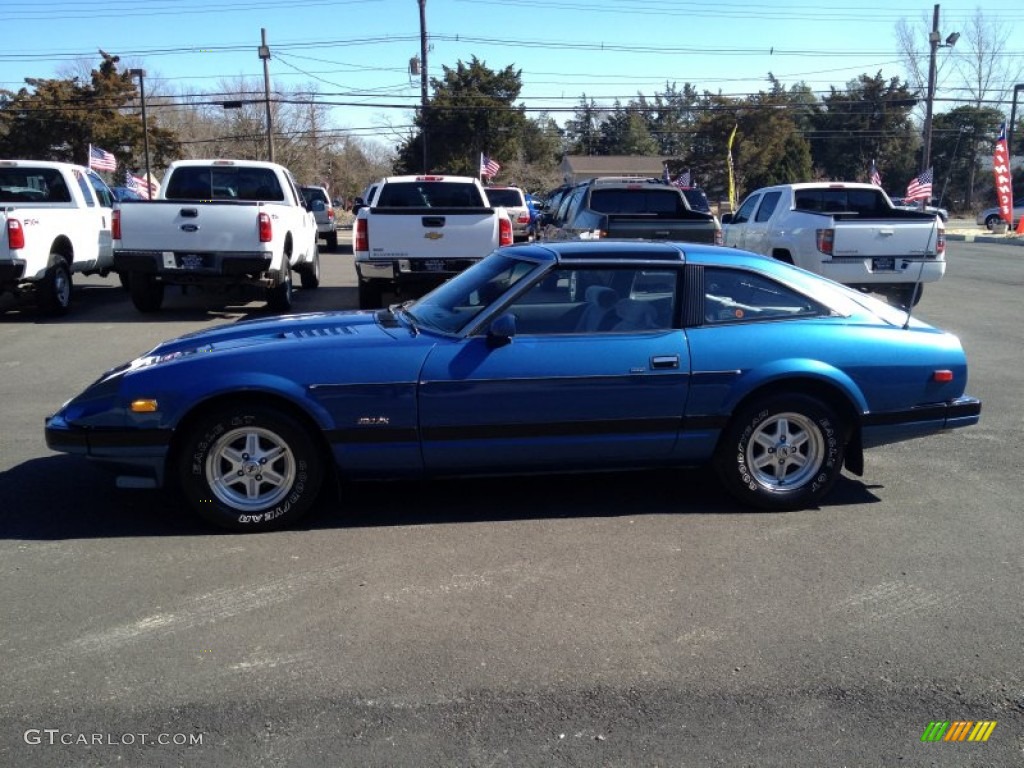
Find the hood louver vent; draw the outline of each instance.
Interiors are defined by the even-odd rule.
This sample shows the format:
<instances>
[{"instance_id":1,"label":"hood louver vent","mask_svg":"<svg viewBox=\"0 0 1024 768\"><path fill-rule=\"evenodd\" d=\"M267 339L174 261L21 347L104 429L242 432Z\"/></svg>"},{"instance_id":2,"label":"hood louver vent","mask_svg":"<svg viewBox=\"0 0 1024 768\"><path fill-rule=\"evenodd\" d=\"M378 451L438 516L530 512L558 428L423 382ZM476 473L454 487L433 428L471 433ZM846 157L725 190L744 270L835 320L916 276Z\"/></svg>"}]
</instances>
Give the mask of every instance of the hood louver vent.
<instances>
[{"instance_id":1,"label":"hood louver vent","mask_svg":"<svg viewBox=\"0 0 1024 768\"><path fill-rule=\"evenodd\" d=\"M334 326L332 327L327 327L303 329L285 332L280 335L281 338L319 338L343 335L351 335L354 331L346 326Z\"/></svg>"}]
</instances>

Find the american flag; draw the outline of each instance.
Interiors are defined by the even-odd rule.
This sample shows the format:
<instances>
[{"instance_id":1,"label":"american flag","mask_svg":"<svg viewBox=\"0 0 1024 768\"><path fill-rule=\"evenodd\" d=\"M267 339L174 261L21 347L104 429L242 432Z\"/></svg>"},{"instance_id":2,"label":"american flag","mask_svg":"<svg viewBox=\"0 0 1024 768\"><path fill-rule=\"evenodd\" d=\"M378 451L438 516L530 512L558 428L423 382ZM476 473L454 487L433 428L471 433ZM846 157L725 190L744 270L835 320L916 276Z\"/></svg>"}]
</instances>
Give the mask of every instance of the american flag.
<instances>
[{"instance_id":1,"label":"american flag","mask_svg":"<svg viewBox=\"0 0 1024 768\"><path fill-rule=\"evenodd\" d=\"M688 187L692 186L691 181L691 174L689 170L681 174L677 177L673 183L673 185L681 188Z\"/></svg>"},{"instance_id":2,"label":"american flag","mask_svg":"<svg viewBox=\"0 0 1024 768\"><path fill-rule=\"evenodd\" d=\"M152 195L151 185L147 185L145 178L134 175L130 170L125 169L125 186L130 189L138 193L147 199L151 199Z\"/></svg>"},{"instance_id":3,"label":"american flag","mask_svg":"<svg viewBox=\"0 0 1024 768\"><path fill-rule=\"evenodd\" d=\"M911 181L908 185L905 195L905 200L929 200L932 195L933 169L929 168Z\"/></svg>"},{"instance_id":4,"label":"american flag","mask_svg":"<svg viewBox=\"0 0 1024 768\"><path fill-rule=\"evenodd\" d=\"M96 170L105 171L115 171L117 163L114 155L100 148L89 144L89 156L88 167Z\"/></svg>"},{"instance_id":5,"label":"american flag","mask_svg":"<svg viewBox=\"0 0 1024 768\"><path fill-rule=\"evenodd\" d=\"M481 154L480 171L480 176L486 176L490 178L496 176L499 171L501 166L497 162L492 159L488 158L485 154Z\"/></svg>"},{"instance_id":6,"label":"american flag","mask_svg":"<svg viewBox=\"0 0 1024 768\"><path fill-rule=\"evenodd\" d=\"M882 187L882 182L880 173L875 163L875 159L872 159L870 170L870 183L876 186Z\"/></svg>"}]
</instances>

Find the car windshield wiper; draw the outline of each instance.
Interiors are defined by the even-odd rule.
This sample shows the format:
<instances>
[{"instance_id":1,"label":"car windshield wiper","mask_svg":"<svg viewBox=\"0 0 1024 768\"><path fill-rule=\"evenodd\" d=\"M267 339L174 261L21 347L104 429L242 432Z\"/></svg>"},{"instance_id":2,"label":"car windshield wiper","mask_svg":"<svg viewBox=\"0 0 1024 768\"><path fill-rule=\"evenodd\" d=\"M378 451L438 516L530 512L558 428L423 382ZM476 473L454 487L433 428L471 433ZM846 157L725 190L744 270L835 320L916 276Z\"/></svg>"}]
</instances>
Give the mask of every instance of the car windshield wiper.
<instances>
[{"instance_id":1,"label":"car windshield wiper","mask_svg":"<svg viewBox=\"0 0 1024 768\"><path fill-rule=\"evenodd\" d=\"M388 307L389 311L394 315L400 314L404 315L410 325L410 329L414 335L419 334L421 322L409 308L414 302L414 300L409 300L399 304L395 304Z\"/></svg>"}]
</instances>

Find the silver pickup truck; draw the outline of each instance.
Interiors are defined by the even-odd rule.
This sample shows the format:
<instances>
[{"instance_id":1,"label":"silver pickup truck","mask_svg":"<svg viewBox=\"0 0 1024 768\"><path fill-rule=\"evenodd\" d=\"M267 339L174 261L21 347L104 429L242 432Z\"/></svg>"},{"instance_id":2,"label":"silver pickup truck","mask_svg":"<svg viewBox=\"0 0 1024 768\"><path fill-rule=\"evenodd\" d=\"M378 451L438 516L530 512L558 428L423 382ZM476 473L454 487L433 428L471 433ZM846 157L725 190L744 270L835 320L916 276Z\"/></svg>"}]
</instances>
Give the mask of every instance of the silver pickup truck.
<instances>
[{"instance_id":1,"label":"silver pickup truck","mask_svg":"<svg viewBox=\"0 0 1024 768\"><path fill-rule=\"evenodd\" d=\"M900 306L911 306L919 301L924 283L939 281L945 272L945 230L941 218L933 213L912 211L895 207L882 189L867 183L817 182L773 186L756 190L745 199L736 212L722 216L724 244L779 259L853 287L879 293Z\"/></svg>"},{"instance_id":2,"label":"silver pickup truck","mask_svg":"<svg viewBox=\"0 0 1024 768\"><path fill-rule=\"evenodd\" d=\"M271 311L288 312L292 303L292 271L300 273L303 289L316 288L321 280L316 223L290 173L282 166L265 162L234 160L187 160L170 164L156 200L117 206L113 216L113 253L115 267L126 279L134 306L141 312L155 312L161 308L166 285L197 286L211 291L250 286L261 292Z\"/></svg>"},{"instance_id":3,"label":"silver pickup truck","mask_svg":"<svg viewBox=\"0 0 1024 768\"><path fill-rule=\"evenodd\" d=\"M433 175L388 177L380 181L369 204L358 209L354 226L353 247L358 278L359 306L363 309L380 308L385 291L402 296L414 296L441 283L498 248L513 243L512 223L505 208L492 207L479 180L472 177Z\"/></svg>"}]
</instances>

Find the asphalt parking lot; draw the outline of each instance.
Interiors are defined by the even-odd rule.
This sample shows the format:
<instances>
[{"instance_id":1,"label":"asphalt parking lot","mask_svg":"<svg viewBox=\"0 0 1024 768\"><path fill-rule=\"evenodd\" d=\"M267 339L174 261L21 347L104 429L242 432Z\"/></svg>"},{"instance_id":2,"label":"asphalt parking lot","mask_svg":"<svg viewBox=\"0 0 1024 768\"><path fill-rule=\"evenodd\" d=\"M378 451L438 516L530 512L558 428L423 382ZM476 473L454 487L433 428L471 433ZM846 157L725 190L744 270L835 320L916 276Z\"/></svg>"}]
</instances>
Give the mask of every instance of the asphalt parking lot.
<instances>
[{"instance_id":1,"label":"asphalt parking lot","mask_svg":"<svg viewBox=\"0 0 1024 768\"><path fill-rule=\"evenodd\" d=\"M1019 311L1024 284L1024 247L952 241L946 278L927 288L915 314L962 337L971 366L968 391L985 402L979 426L869 451L863 478L845 476L821 509L777 515L739 509L706 470L352 485L337 504L322 505L296 530L250 536L214 533L187 514L173 494L115 489L111 478L82 459L50 453L43 442L43 418L105 370L174 335L265 313L262 305L170 294L160 315L140 317L114 278L79 279L70 316L56 321L0 304L0 601L5 609L0 641L0 766L293 766L1004 766L1024 764L1024 643L1021 464L1024 447L1024 333ZM348 309L357 304L350 250L323 255L323 285L315 292L296 292L295 310ZM922 734L932 721L996 722L987 742L922 742Z\"/></svg>"}]
</instances>

